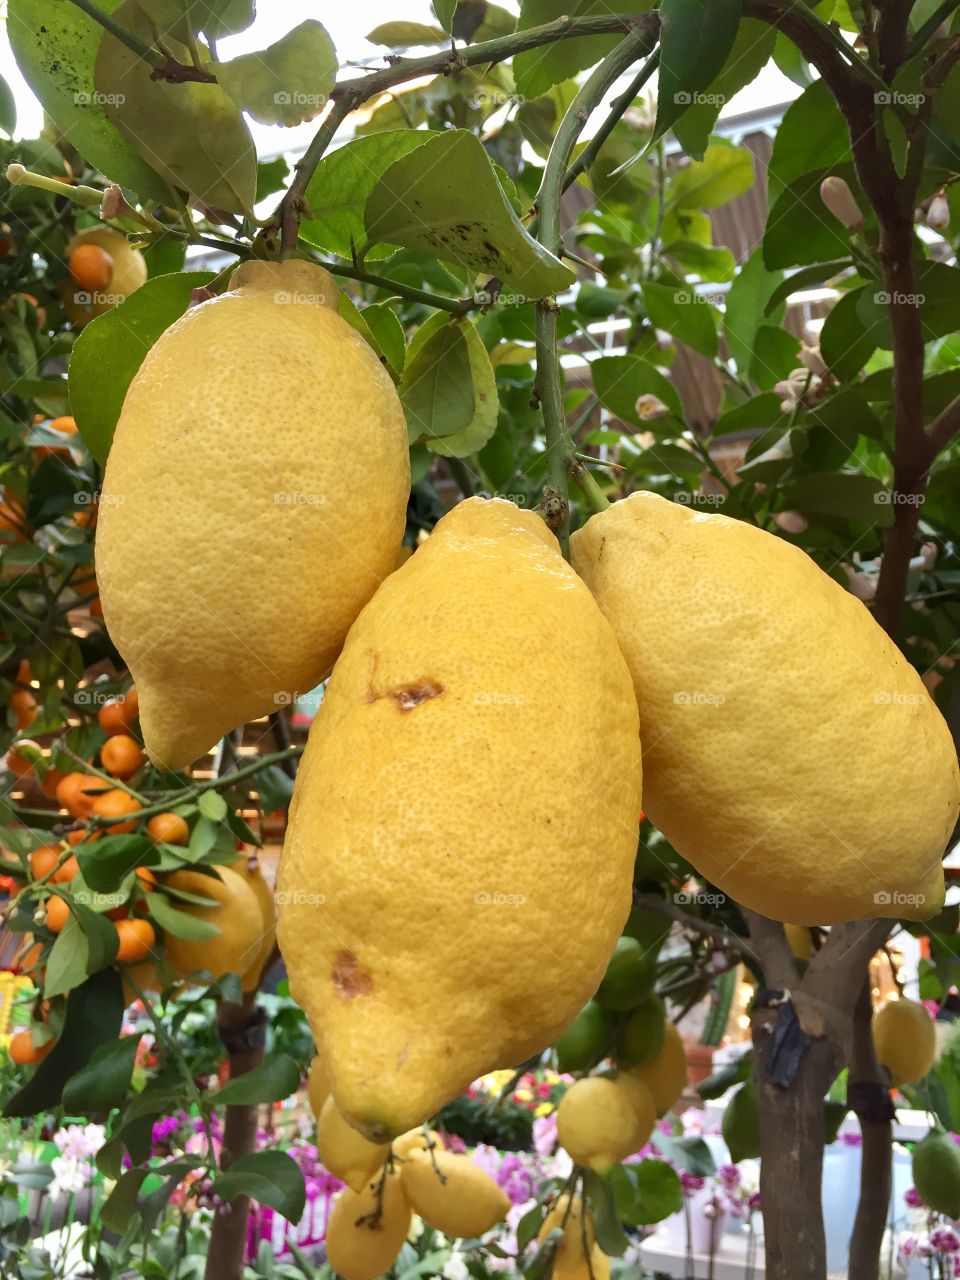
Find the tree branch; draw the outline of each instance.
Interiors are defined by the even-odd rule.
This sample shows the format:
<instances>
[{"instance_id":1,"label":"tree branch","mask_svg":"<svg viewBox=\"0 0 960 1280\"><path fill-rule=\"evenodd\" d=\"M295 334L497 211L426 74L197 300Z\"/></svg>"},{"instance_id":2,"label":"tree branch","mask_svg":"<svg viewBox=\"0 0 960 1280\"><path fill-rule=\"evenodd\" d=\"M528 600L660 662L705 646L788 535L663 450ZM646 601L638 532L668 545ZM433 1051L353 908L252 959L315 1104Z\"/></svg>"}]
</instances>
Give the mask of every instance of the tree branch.
<instances>
[{"instance_id":1,"label":"tree branch","mask_svg":"<svg viewBox=\"0 0 960 1280\"><path fill-rule=\"evenodd\" d=\"M960 434L960 395L945 407L932 421L926 428L926 433L934 456L946 449L956 435Z\"/></svg>"},{"instance_id":2,"label":"tree branch","mask_svg":"<svg viewBox=\"0 0 960 1280\"><path fill-rule=\"evenodd\" d=\"M877 1062L872 1035L872 1004L869 978L865 973L853 1015L853 1031L847 1091L847 1102L859 1119L862 1139L859 1199L849 1250L848 1280L878 1280L878 1261L885 1231L891 1191L893 1138L891 1124L894 1114L889 1095L886 1074Z\"/></svg>"},{"instance_id":3,"label":"tree branch","mask_svg":"<svg viewBox=\"0 0 960 1280\"><path fill-rule=\"evenodd\" d=\"M843 1010L852 1011L859 995L864 973L869 960L884 943L895 923L888 919L863 919L832 927L824 944L814 956L804 977L804 989L814 997L830 1003Z\"/></svg>"},{"instance_id":4,"label":"tree branch","mask_svg":"<svg viewBox=\"0 0 960 1280\"><path fill-rule=\"evenodd\" d=\"M183 64L147 44L101 9L91 0L72 0L73 4L125 46L154 68L151 78L173 83L194 82L216 83L216 77L201 68Z\"/></svg>"},{"instance_id":5,"label":"tree branch","mask_svg":"<svg viewBox=\"0 0 960 1280\"><path fill-rule=\"evenodd\" d=\"M768 987L784 990L796 987L800 977L793 955L788 944L783 926L780 922L771 920L751 910L740 907L748 926L750 942Z\"/></svg>"},{"instance_id":6,"label":"tree branch","mask_svg":"<svg viewBox=\"0 0 960 1280\"><path fill-rule=\"evenodd\" d=\"M385 69L336 85L331 94L332 106L295 169L293 181L277 207L273 222L280 230L284 248L290 252L296 243L298 226L305 207L304 196L314 171L340 126L349 114L365 102L401 84L425 75L449 75L473 66L493 64L546 44L581 35L620 34L643 30L652 41L659 30L659 15L653 13L640 16L609 14L577 18L561 17L552 22L472 45L415 58L395 58Z\"/></svg>"},{"instance_id":7,"label":"tree branch","mask_svg":"<svg viewBox=\"0 0 960 1280\"><path fill-rule=\"evenodd\" d=\"M635 897L634 905L640 906L665 916L691 931L743 951L748 951L753 954L749 939L741 936L721 924L701 919L691 915L682 908L654 895L641 894Z\"/></svg>"}]
</instances>

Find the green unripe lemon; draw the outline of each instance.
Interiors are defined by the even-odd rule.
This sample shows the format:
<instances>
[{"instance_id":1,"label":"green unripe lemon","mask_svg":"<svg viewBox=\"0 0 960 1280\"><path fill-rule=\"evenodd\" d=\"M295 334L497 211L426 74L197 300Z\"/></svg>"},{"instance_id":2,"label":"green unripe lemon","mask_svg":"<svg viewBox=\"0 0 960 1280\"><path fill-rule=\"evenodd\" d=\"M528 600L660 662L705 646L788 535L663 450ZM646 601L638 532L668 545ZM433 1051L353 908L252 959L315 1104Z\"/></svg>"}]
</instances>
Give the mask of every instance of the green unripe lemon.
<instances>
[{"instance_id":1,"label":"green unripe lemon","mask_svg":"<svg viewBox=\"0 0 960 1280\"><path fill-rule=\"evenodd\" d=\"M634 937L621 936L596 995L597 1000L604 1009L617 1012L630 1010L642 1002L652 991L656 974L656 959Z\"/></svg>"},{"instance_id":2,"label":"green unripe lemon","mask_svg":"<svg viewBox=\"0 0 960 1280\"><path fill-rule=\"evenodd\" d=\"M629 1014L618 1036L616 1044L616 1059L621 1066L630 1067L646 1065L654 1060L662 1048L665 1034L665 1015L662 1001L655 995L649 995Z\"/></svg>"},{"instance_id":3,"label":"green unripe lemon","mask_svg":"<svg viewBox=\"0 0 960 1280\"><path fill-rule=\"evenodd\" d=\"M613 1028L613 1021L596 1000L591 1000L578 1014L556 1042L558 1067L561 1072L571 1072L587 1070L599 1060L610 1040Z\"/></svg>"},{"instance_id":4,"label":"green unripe lemon","mask_svg":"<svg viewBox=\"0 0 960 1280\"><path fill-rule=\"evenodd\" d=\"M912 1157L912 1171L915 1188L926 1205L952 1219L960 1218L960 1150L949 1135L941 1128L933 1130L914 1147Z\"/></svg>"}]
</instances>

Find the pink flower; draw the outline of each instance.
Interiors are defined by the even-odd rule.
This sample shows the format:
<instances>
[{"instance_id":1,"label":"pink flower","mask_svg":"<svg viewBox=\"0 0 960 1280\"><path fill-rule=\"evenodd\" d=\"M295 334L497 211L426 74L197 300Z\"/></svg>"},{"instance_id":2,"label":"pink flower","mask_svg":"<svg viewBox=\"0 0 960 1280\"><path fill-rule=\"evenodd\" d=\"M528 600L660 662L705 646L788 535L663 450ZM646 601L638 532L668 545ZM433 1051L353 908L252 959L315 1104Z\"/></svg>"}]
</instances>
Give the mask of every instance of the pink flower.
<instances>
[{"instance_id":1,"label":"pink flower","mask_svg":"<svg viewBox=\"0 0 960 1280\"><path fill-rule=\"evenodd\" d=\"M910 1187L904 1193L904 1200L907 1206L911 1208L919 1208L923 1206L923 1202L915 1187Z\"/></svg>"},{"instance_id":2,"label":"pink flower","mask_svg":"<svg viewBox=\"0 0 960 1280\"><path fill-rule=\"evenodd\" d=\"M557 1144L557 1115L555 1111L549 1115L535 1119L533 1125L533 1135L534 1147L538 1155L545 1157L552 1154Z\"/></svg>"}]
</instances>

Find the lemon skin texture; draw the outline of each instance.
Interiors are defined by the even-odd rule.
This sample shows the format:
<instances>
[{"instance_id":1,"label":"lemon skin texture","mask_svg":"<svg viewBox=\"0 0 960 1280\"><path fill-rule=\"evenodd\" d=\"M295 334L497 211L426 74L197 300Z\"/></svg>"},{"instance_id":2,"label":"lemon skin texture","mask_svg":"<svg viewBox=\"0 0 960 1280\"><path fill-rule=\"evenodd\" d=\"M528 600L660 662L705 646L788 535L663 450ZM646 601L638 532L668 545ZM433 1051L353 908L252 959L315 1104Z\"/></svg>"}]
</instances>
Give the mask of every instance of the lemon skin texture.
<instances>
[{"instance_id":1,"label":"lemon skin texture","mask_svg":"<svg viewBox=\"0 0 960 1280\"><path fill-rule=\"evenodd\" d=\"M423 1150L412 1149L408 1154L401 1168L403 1190L413 1210L430 1225L450 1237L472 1239L481 1236L505 1217L510 1207L510 1200L496 1182L466 1156L440 1150L429 1153Z\"/></svg>"},{"instance_id":2,"label":"lemon skin texture","mask_svg":"<svg viewBox=\"0 0 960 1280\"><path fill-rule=\"evenodd\" d=\"M389 1145L371 1143L344 1120L331 1095L325 1101L317 1118L317 1153L323 1166L355 1191L360 1192L384 1162L390 1150Z\"/></svg>"},{"instance_id":3,"label":"lemon skin texture","mask_svg":"<svg viewBox=\"0 0 960 1280\"><path fill-rule=\"evenodd\" d=\"M96 570L106 625L138 685L144 745L152 761L167 768L181 768L209 749L233 727L286 705L295 693L311 690L327 673L356 614L393 567L404 527L410 480L405 419L393 383L368 345L336 312L338 292L324 269L293 260L282 263L247 262L232 275L228 293L189 309L151 348L127 393L106 467L96 545ZM297 599L296 625L279 625L283 601ZM367 477L359 501L356 476Z\"/></svg>"},{"instance_id":4,"label":"lemon skin texture","mask_svg":"<svg viewBox=\"0 0 960 1280\"><path fill-rule=\"evenodd\" d=\"M230 867L252 888L261 909L261 939L253 962L241 976L243 990L249 993L258 987L265 967L274 951L276 940L276 911L273 893L257 863L251 865L246 858L242 858Z\"/></svg>"},{"instance_id":5,"label":"lemon skin texture","mask_svg":"<svg viewBox=\"0 0 960 1280\"><path fill-rule=\"evenodd\" d=\"M166 877L163 883L175 889L216 900L217 906L206 906L174 898L170 899L176 909L217 926L220 931L216 936L200 939L179 938L168 932L165 936L165 948L168 965L177 975L185 976L200 970L207 970L217 978L228 972L242 976L256 960L265 928L262 912L256 896L245 880L228 866L216 867L217 878L189 870L179 870Z\"/></svg>"},{"instance_id":6,"label":"lemon skin texture","mask_svg":"<svg viewBox=\"0 0 960 1280\"><path fill-rule=\"evenodd\" d=\"M645 812L684 858L737 902L775 920L813 926L872 916L928 918L941 909L944 891L941 857L960 808L960 777L950 732L917 674L861 603L828 576L800 549L751 525L719 515L701 513L641 491L592 517L571 539L572 561L612 623L633 676L644 744Z\"/></svg>"},{"instance_id":7,"label":"lemon skin texture","mask_svg":"<svg viewBox=\"0 0 960 1280\"><path fill-rule=\"evenodd\" d=\"M382 1201L378 1196L379 1174L358 1193L348 1188L341 1192L334 1204L327 1227L326 1244L329 1264L345 1280L375 1280L389 1270L395 1261L410 1229L412 1214L401 1185L399 1172L390 1171L382 1190Z\"/></svg>"},{"instance_id":8,"label":"lemon skin texture","mask_svg":"<svg viewBox=\"0 0 960 1280\"><path fill-rule=\"evenodd\" d=\"M604 1173L638 1150L648 1138L654 1122L652 1099L647 1095L647 1117L636 1104L643 1088L635 1080L632 1086L601 1076L579 1078L565 1093L557 1110L557 1134L560 1145L567 1151L574 1163Z\"/></svg>"},{"instance_id":9,"label":"lemon skin texture","mask_svg":"<svg viewBox=\"0 0 960 1280\"><path fill-rule=\"evenodd\" d=\"M105 226L85 229L75 235L66 246L63 256L68 260L76 248L85 244L93 244L108 254L112 260L112 273L109 283L97 291L88 290L68 276L59 287L61 300L72 325L77 328L111 310L146 282L148 275L146 260L141 252L131 247L125 235Z\"/></svg>"},{"instance_id":10,"label":"lemon skin texture","mask_svg":"<svg viewBox=\"0 0 960 1280\"><path fill-rule=\"evenodd\" d=\"M278 935L294 996L307 1012L339 1106L349 1121L376 1142L414 1128L488 1070L523 1061L552 1042L597 988L629 910L641 791L636 708L628 673L609 626L540 518L503 500L477 498L454 507L410 560L386 581L352 627L311 733L298 775L278 879Z\"/></svg>"},{"instance_id":11,"label":"lemon skin texture","mask_svg":"<svg viewBox=\"0 0 960 1280\"><path fill-rule=\"evenodd\" d=\"M871 1027L877 1061L889 1070L892 1085L914 1084L923 1079L933 1065L937 1055L937 1043L935 1026L924 1005L902 998L889 1001L873 1015Z\"/></svg>"}]
</instances>

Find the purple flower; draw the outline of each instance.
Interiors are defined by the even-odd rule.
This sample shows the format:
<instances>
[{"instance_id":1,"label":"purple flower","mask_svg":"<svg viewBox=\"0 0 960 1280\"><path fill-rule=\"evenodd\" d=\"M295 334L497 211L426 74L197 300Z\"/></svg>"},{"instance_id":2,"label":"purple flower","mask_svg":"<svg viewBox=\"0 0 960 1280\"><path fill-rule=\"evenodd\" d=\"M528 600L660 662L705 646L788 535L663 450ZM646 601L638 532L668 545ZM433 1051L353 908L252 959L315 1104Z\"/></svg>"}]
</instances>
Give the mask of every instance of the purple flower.
<instances>
[{"instance_id":1,"label":"purple flower","mask_svg":"<svg viewBox=\"0 0 960 1280\"><path fill-rule=\"evenodd\" d=\"M753 1192L750 1196L747 1202L749 1209L753 1212L759 1211L761 1208L761 1198L759 1192Z\"/></svg>"},{"instance_id":2,"label":"purple flower","mask_svg":"<svg viewBox=\"0 0 960 1280\"><path fill-rule=\"evenodd\" d=\"M930 1242L936 1251L949 1254L960 1252L960 1238L950 1227L936 1229L931 1233Z\"/></svg>"},{"instance_id":3,"label":"purple flower","mask_svg":"<svg viewBox=\"0 0 960 1280\"><path fill-rule=\"evenodd\" d=\"M736 1165L730 1164L723 1164L717 1171L717 1177L721 1185L725 1190L730 1191L735 1189L740 1185L741 1179L741 1174Z\"/></svg>"},{"instance_id":4,"label":"purple flower","mask_svg":"<svg viewBox=\"0 0 960 1280\"><path fill-rule=\"evenodd\" d=\"M685 1170L680 1170L679 1176L683 1193L687 1195L692 1195L701 1190L705 1185L705 1177L694 1175Z\"/></svg>"},{"instance_id":5,"label":"purple flower","mask_svg":"<svg viewBox=\"0 0 960 1280\"><path fill-rule=\"evenodd\" d=\"M903 1197L907 1206L914 1209L923 1207L923 1202L915 1187L910 1187L904 1193Z\"/></svg>"},{"instance_id":6,"label":"purple flower","mask_svg":"<svg viewBox=\"0 0 960 1280\"><path fill-rule=\"evenodd\" d=\"M157 1146L167 1143L174 1134L179 1130L181 1122L177 1115L165 1117L153 1124L151 1137L152 1145Z\"/></svg>"}]
</instances>

